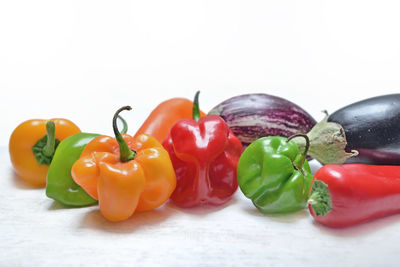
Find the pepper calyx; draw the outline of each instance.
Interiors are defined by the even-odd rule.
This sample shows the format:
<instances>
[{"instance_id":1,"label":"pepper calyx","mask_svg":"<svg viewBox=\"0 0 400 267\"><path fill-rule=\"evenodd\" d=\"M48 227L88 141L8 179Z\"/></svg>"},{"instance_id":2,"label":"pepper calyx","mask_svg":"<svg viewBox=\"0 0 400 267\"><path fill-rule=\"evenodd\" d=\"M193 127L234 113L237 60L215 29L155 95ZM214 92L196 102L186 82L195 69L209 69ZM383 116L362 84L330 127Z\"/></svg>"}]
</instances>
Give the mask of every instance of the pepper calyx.
<instances>
[{"instance_id":1,"label":"pepper calyx","mask_svg":"<svg viewBox=\"0 0 400 267\"><path fill-rule=\"evenodd\" d=\"M46 124L46 134L33 145L32 148L33 153L39 165L50 165L50 164L52 160L56 149L60 142L56 137L55 139L55 126L54 122L50 121L49 120Z\"/></svg>"},{"instance_id":2,"label":"pepper calyx","mask_svg":"<svg viewBox=\"0 0 400 267\"><path fill-rule=\"evenodd\" d=\"M307 134L310 141L310 147L308 153L308 155L318 160L322 165L329 164L341 164L345 162L348 158L359 155L357 150L352 150L349 154L345 149L347 145L347 141L344 129L340 124L333 122L328 122L328 114L323 120L315 125ZM298 145L299 148L304 148L306 145L305 141L301 139L297 139L293 141Z\"/></svg>"},{"instance_id":3,"label":"pepper calyx","mask_svg":"<svg viewBox=\"0 0 400 267\"><path fill-rule=\"evenodd\" d=\"M308 202L310 205L316 216L324 216L329 213L332 209L332 204L328 186L327 184L319 180L315 180L311 188L311 194L309 199Z\"/></svg>"}]
</instances>

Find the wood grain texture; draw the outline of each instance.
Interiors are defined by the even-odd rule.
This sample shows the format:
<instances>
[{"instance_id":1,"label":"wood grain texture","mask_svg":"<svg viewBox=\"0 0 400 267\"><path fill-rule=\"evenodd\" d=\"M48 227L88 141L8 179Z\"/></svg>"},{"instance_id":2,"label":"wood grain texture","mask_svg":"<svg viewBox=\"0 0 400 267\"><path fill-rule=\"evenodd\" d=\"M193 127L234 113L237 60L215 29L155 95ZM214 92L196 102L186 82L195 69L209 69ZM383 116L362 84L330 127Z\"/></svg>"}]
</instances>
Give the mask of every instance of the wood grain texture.
<instances>
[{"instance_id":1,"label":"wood grain texture","mask_svg":"<svg viewBox=\"0 0 400 267\"><path fill-rule=\"evenodd\" d=\"M154 211L138 213L126 221L118 223L110 223L101 216L97 206L83 208L67 209L47 198L43 189L31 189L20 181L13 173L6 148L2 147L0 151L0 169L1 173L0 186L0 266L203 266L392 266L396 266L400 258L398 251L398 241L400 237L400 215L395 215L356 227L340 230L330 229L314 223L307 210L287 215L266 216L259 213L245 197L238 191L233 200L223 207L183 210L169 203Z\"/></svg>"}]
</instances>

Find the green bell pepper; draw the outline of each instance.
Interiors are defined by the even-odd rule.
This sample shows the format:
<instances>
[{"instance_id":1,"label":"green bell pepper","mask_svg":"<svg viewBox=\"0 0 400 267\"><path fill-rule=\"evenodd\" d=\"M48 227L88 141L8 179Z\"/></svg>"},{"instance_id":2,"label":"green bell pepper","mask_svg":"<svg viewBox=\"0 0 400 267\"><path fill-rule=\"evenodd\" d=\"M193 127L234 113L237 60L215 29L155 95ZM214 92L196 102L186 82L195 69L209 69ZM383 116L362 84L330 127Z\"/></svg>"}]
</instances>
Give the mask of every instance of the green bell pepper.
<instances>
[{"instance_id":1,"label":"green bell pepper","mask_svg":"<svg viewBox=\"0 0 400 267\"><path fill-rule=\"evenodd\" d=\"M306 155L309 145L308 136L299 134L286 138L277 136L260 138L249 145L242 154L238 162L237 175L240 188L246 197L250 198L255 206L263 213L279 213L296 211L305 208L308 200L312 177L311 171L308 163L306 159ZM291 139L296 137L304 137L306 140L306 148L300 155L298 146Z\"/></svg>"},{"instance_id":2,"label":"green bell pepper","mask_svg":"<svg viewBox=\"0 0 400 267\"><path fill-rule=\"evenodd\" d=\"M78 185L74 181L71 174L72 165L79 159L80 155L87 144L96 137L100 135L96 134L86 133L77 133L63 140L58 147L48 170L46 186L46 195L51 198L65 205L72 206L85 206L97 203L97 201L91 197Z\"/></svg>"},{"instance_id":3,"label":"green bell pepper","mask_svg":"<svg viewBox=\"0 0 400 267\"><path fill-rule=\"evenodd\" d=\"M64 139L58 146L54 155L47 174L46 189L46 193L47 197L51 198L65 205L77 207L92 205L98 202L90 196L78 185L74 181L71 175L71 170L73 165L79 158L83 150L88 143L100 134L86 133L78 133ZM121 133L127 133L127 125L125 120L121 117L119 117L123 123L123 129Z\"/></svg>"}]
</instances>

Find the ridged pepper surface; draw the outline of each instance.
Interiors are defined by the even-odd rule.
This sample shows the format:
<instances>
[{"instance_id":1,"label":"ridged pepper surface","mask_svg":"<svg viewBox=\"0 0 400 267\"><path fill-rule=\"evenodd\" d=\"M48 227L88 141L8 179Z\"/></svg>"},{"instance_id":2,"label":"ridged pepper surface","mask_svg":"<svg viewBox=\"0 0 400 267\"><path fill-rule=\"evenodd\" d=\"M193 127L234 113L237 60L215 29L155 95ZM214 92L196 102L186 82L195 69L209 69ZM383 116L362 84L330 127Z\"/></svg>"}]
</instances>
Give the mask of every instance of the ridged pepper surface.
<instances>
[{"instance_id":1,"label":"ridged pepper surface","mask_svg":"<svg viewBox=\"0 0 400 267\"><path fill-rule=\"evenodd\" d=\"M210 205L214 206L223 204L230 200L238 186L237 181L236 170L238 161L243 148L241 142L231 131L223 119L216 115L212 115L200 118L198 107L198 92L195 97L194 106L193 119L183 119L176 123L172 128L169 136L163 143L163 147L168 151L176 173L177 179L177 186L171 197L172 201L179 206L187 208L204 205Z\"/></svg>"}]
</instances>

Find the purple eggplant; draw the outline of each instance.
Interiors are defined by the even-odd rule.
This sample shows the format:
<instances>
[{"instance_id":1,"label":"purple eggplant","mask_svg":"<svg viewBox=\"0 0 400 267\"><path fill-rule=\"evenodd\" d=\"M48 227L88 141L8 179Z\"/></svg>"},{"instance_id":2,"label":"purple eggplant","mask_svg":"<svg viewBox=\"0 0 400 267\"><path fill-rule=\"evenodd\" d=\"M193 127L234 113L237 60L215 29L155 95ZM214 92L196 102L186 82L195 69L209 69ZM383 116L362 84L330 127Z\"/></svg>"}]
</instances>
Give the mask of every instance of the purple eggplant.
<instances>
[{"instance_id":1,"label":"purple eggplant","mask_svg":"<svg viewBox=\"0 0 400 267\"><path fill-rule=\"evenodd\" d=\"M309 151L309 155L324 164L358 163L382 165L400 165L400 94L394 94L375 97L351 104L340 109L328 116L321 122L316 125L307 135L309 136L311 145Z\"/></svg>"},{"instance_id":2,"label":"purple eggplant","mask_svg":"<svg viewBox=\"0 0 400 267\"><path fill-rule=\"evenodd\" d=\"M209 113L218 115L224 119L234 134L240 139L245 147L255 140L261 137L268 136L279 136L288 137L295 134L309 132L316 123L313 117L304 110L295 104L282 98L265 94L246 94L233 97L224 101L212 109Z\"/></svg>"}]
</instances>

